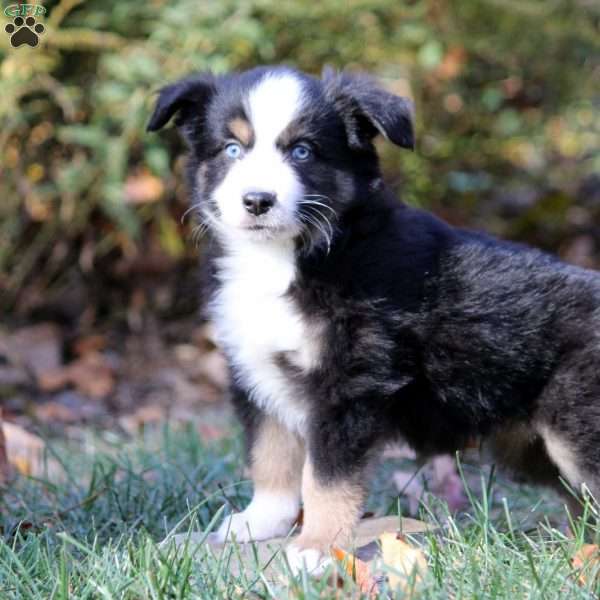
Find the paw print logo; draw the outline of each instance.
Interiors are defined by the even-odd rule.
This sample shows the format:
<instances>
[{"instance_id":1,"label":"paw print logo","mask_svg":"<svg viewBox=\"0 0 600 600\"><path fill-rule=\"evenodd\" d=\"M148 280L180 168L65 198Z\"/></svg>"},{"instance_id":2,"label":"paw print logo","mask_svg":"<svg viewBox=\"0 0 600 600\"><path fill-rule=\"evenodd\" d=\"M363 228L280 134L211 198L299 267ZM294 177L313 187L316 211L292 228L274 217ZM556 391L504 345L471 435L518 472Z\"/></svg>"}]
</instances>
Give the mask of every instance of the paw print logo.
<instances>
[{"instance_id":1,"label":"paw print logo","mask_svg":"<svg viewBox=\"0 0 600 600\"><path fill-rule=\"evenodd\" d=\"M32 47L38 46L39 36L44 33L45 27L40 23L36 23L36 19L29 15L25 20L20 16L13 18L13 23L10 23L5 26L6 33L11 36L10 41L11 45L16 48L22 45L26 44Z\"/></svg>"}]
</instances>

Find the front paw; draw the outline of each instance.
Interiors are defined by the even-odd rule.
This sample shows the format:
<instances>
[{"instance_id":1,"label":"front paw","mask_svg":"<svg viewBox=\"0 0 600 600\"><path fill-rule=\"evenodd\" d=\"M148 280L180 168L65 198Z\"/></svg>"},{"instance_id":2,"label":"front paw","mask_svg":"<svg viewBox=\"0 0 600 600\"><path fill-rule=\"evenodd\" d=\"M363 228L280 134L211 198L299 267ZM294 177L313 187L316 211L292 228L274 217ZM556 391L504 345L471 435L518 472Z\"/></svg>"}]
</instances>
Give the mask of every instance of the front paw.
<instances>
[{"instance_id":1,"label":"front paw","mask_svg":"<svg viewBox=\"0 0 600 600\"><path fill-rule=\"evenodd\" d=\"M207 540L211 543L221 543L235 538L236 542L245 543L251 541L258 541L287 536L295 524L299 510L299 501L294 497L263 493L257 493L249 505L244 511L227 516L215 534L211 534Z\"/></svg>"},{"instance_id":2,"label":"front paw","mask_svg":"<svg viewBox=\"0 0 600 600\"><path fill-rule=\"evenodd\" d=\"M242 544L258 538L252 536L250 532L251 525L245 512L241 512L232 514L226 517L216 532L209 535L208 540L211 543L223 543L227 540L234 539Z\"/></svg>"},{"instance_id":3,"label":"front paw","mask_svg":"<svg viewBox=\"0 0 600 600\"><path fill-rule=\"evenodd\" d=\"M331 558L327 550L317 545L310 546L310 542L303 542L300 537L298 540L288 546L286 550L286 556L288 564L293 575L297 575L303 571L315 576L321 575L331 564Z\"/></svg>"}]
</instances>

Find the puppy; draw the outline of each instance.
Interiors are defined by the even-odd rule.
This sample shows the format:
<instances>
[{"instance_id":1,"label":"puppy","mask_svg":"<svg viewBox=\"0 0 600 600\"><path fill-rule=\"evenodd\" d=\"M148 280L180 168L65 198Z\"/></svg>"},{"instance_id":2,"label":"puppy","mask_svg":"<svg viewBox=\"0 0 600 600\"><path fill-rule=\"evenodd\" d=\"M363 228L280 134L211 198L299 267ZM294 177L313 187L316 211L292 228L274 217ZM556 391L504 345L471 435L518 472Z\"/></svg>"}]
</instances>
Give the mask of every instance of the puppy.
<instances>
[{"instance_id":1,"label":"puppy","mask_svg":"<svg viewBox=\"0 0 600 600\"><path fill-rule=\"evenodd\" d=\"M209 311L230 366L233 402L247 434L254 497L245 510L228 518L216 535L220 540L233 533L239 542L288 534L304 502L304 526L287 553L293 568L317 566L332 542L349 542L365 496L364 467L385 442L401 437L424 456L457 451L474 438L486 439L501 463L536 482L561 488L561 477L578 491L585 484L592 493L600 493L600 275L571 266L536 250L449 226L430 214L401 204L384 185L373 141L378 134L401 148L414 148L411 102L382 90L366 77L326 71L321 80L286 67L264 67L223 76L201 74L161 89L148 130L160 130L172 117L189 147L189 184L195 209L212 240L208 260L211 285Z\"/></svg>"}]
</instances>

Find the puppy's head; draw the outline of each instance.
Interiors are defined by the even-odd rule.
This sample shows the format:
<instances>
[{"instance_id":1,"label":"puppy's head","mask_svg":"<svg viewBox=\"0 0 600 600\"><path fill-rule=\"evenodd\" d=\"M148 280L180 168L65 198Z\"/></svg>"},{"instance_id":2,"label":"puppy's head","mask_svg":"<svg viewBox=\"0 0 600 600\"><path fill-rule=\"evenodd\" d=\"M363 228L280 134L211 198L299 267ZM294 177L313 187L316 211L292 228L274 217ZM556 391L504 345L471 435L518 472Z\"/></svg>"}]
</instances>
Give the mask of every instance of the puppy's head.
<instances>
[{"instance_id":1,"label":"puppy's head","mask_svg":"<svg viewBox=\"0 0 600 600\"><path fill-rule=\"evenodd\" d=\"M294 239L306 249L330 244L339 218L354 202L363 201L381 181L372 139L380 133L396 145L413 148L412 108L409 101L386 92L365 77L326 70L320 80L286 67L261 67L246 72L220 76L205 74L181 81L162 89L148 127L151 132L160 129L176 114L176 124L191 150L190 172L194 201L204 222L221 236L230 239Z\"/></svg>"}]
</instances>

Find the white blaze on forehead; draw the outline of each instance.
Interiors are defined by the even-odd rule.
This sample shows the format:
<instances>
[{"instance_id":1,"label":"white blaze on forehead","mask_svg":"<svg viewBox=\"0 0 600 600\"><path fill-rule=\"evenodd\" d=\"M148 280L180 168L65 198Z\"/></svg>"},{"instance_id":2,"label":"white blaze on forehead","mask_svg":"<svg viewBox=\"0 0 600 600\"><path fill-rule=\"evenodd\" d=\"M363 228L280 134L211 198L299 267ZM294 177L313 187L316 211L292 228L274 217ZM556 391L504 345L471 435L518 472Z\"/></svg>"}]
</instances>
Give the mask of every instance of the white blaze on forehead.
<instances>
[{"instance_id":1,"label":"white blaze on forehead","mask_svg":"<svg viewBox=\"0 0 600 600\"><path fill-rule=\"evenodd\" d=\"M277 138L281 133L294 119L299 113L303 103L303 91L301 81L291 73L269 74L264 77L251 89L248 99L248 107L257 145L262 145L267 143L274 144Z\"/></svg>"},{"instance_id":2,"label":"white blaze on forehead","mask_svg":"<svg viewBox=\"0 0 600 600\"><path fill-rule=\"evenodd\" d=\"M252 147L246 148L241 158L235 160L221 183L213 192L213 199L219 208L221 223L238 229L253 220L242 204L242 197L250 191L262 191L274 194L277 200L272 209L260 218L261 224L280 231L287 236L294 236L298 234L297 205L303 194L303 188L297 174L286 155L276 146L277 139L297 116L303 106L304 96L302 81L291 72L265 74L249 91L244 105L254 133L254 143Z\"/></svg>"}]
</instances>

